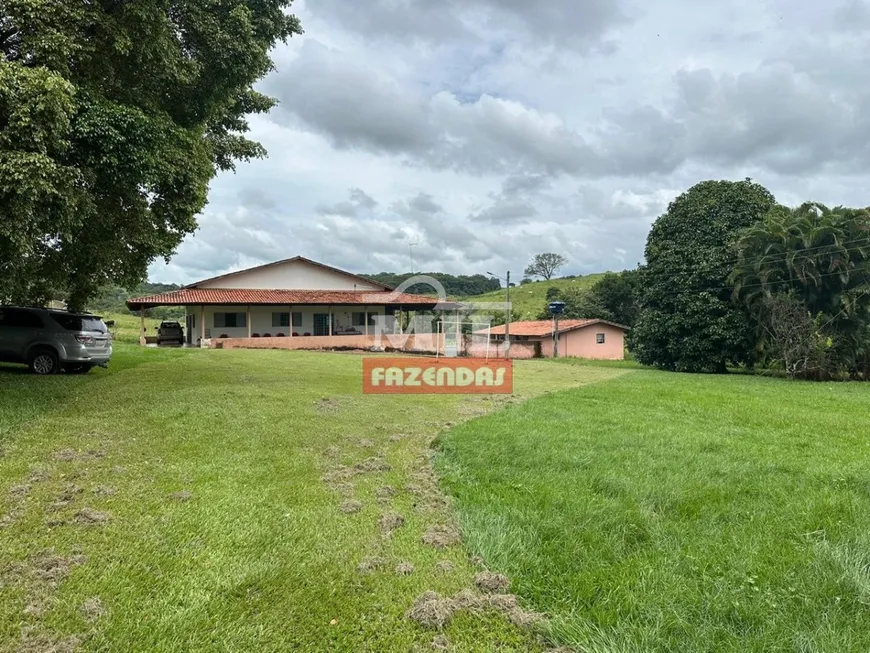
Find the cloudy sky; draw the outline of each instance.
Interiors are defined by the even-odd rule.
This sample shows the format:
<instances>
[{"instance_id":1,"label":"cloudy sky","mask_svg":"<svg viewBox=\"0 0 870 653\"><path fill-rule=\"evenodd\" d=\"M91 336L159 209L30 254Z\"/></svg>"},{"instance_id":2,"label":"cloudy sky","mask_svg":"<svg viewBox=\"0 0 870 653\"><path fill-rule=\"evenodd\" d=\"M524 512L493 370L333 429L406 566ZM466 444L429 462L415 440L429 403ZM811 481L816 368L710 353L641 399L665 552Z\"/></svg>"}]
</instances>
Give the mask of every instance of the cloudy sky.
<instances>
[{"instance_id":1,"label":"cloudy sky","mask_svg":"<svg viewBox=\"0 0 870 653\"><path fill-rule=\"evenodd\" d=\"M276 70L258 86L281 102L269 115L252 118L252 137L265 144L271 156L215 178L199 231L184 242L171 262L152 266L151 280L183 283L298 254L356 272L419 270L470 274L510 270L518 279L533 253L559 251L570 259L566 275L634 267L641 259L649 225L676 195L704 178L751 178L767 186L781 202L793 204L810 199L834 205L870 206L870 0L727 0L713 4L694 0L364 0L297 0L293 9L307 32L274 52Z\"/></svg>"}]
</instances>

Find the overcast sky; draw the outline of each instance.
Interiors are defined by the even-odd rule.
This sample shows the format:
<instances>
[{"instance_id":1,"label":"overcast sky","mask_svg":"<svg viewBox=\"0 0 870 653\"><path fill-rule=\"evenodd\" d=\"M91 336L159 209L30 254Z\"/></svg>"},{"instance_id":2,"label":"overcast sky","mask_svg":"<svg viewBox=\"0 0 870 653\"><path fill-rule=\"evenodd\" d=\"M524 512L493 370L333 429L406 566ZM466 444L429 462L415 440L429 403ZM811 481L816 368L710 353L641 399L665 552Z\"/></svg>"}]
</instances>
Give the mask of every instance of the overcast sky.
<instances>
[{"instance_id":1,"label":"overcast sky","mask_svg":"<svg viewBox=\"0 0 870 653\"><path fill-rule=\"evenodd\" d=\"M469 274L510 270L517 280L534 253L559 251L570 259L565 275L631 268L641 261L648 227L676 195L704 178L755 179L788 205L810 200L854 206L870 206L870 0L724 0L715 4L693 0L356 0L297 0L293 9L307 32L274 52L276 70L258 86L281 101L269 115L252 118L252 136L269 150L269 159L239 165L236 173L216 177L198 232L183 243L170 263L152 265L151 280L184 283L298 254L355 272L419 270Z\"/></svg>"}]
</instances>

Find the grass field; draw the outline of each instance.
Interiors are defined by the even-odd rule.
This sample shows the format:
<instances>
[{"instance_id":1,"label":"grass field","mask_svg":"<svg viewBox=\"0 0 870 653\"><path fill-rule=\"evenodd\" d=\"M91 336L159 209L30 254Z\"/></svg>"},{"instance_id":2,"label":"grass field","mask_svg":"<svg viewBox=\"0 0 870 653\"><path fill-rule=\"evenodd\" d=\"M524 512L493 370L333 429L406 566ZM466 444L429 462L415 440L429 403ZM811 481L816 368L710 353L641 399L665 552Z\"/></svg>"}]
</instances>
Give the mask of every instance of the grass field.
<instances>
[{"instance_id":1,"label":"grass field","mask_svg":"<svg viewBox=\"0 0 870 653\"><path fill-rule=\"evenodd\" d=\"M691 376L636 370L604 383L548 395L459 426L443 436L437 465L451 494L468 550L513 579L513 588L533 609L550 614L548 631L553 640L587 652L730 651L859 652L870 648L870 386L855 384L808 384L746 376Z\"/></svg>"},{"instance_id":2,"label":"grass field","mask_svg":"<svg viewBox=\"0 0 870 653\"><path fill-rule=\"evenodd\" d=\"M534 320L546 308L547 302L546 294L549 287L556 287L562 290L573 289L584 289L589 287L605 275L601 274L592 274L571 279L558 279L528 283L511 288L511 303L514 311L519 312L521 320ZM466 298L462 301L487 302L505 302L505 290L501 290Z\"/></svg>"},{"instance_id":3,"label":"grass field","mask_svg":"<svg viewBox=\"0 0 870 653\"><path fill-rule=\"evenodd\" d=\"M118 342L110 370L96 370L86 376L33 377L17 366L0 366L0 650L43 651L389 651L430 650L444 607L466 601L442 630L456 651L533 651L543 648L533 630L515 624L531 620L524 602L487 603L468 591L478 570L457 538L450 508L439 490L430 463L432 438L457 424L545 392L614 378L628 370L530 361L516 365L516 396L503 398L440 396L407 398L361 395L361 361L358 355L276 351L220 351L145 349ZM405 616L417 597L430 589L447 598L423 603L415 613L423 626Z\"/></svg>"}]
</instances>

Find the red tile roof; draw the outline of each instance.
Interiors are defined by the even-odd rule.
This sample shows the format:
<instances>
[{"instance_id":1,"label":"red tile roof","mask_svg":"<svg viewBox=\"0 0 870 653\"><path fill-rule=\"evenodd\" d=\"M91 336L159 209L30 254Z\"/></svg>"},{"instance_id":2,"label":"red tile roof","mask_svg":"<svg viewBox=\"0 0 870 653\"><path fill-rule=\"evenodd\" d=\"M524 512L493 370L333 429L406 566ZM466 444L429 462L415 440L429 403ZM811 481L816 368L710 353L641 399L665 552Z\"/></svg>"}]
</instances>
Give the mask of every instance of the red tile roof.
<instances>
[{"instance_id":1,"label":"red tile roof","mask_svg":"<svg viewBox=\"0 0 870 653\"><path fill-rule=\"evenodd\" d=\"M234 289L212 288L185 288L175 291L151 296L129 299L126 303L131 310L170 305L360 305L400 305L427 308L434 307L438 302L437 298L389 291L357 291Z\"/></svg>"},{"instance_id":2,"label":"red tile roof","mask_svg":"<svg viewBox=\"0 0 870 653\"><path fill-rule=\"evenodd\" d=\"M510 336L549 336L553 334L554 325L552 320L543 320L541 321L523 321L510 323ZM606 324L625 330L629 329L625 326L599 319L568 319L559 321L559 334L597 324ZM490 335L505 335L505 325L493 326L489 331ZM488 330L482 330L477 332L486 334Z\"/></svg>"}]
</instances>

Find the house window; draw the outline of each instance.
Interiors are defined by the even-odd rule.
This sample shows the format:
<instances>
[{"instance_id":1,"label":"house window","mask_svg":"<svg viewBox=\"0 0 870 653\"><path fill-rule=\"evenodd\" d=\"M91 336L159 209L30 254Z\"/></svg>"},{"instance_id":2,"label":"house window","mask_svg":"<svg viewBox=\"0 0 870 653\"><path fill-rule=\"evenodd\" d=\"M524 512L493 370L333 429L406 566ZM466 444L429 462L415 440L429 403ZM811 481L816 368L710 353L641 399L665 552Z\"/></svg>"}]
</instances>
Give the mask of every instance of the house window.
<instances>
[{"instance_id":1,"label":"house window","mask_svg":"<svg viewBox=\"0 0 870 653\"><path fill-rule=\"evenodd\" d=\"M272 312L272 327L290 327L290 312Z\"/></svg>"},{"instance_id":2,"label":"house window","mask_svg":"<svg viewBox=\"0 0 870 653\"><path fill-rule=\"evenodd\" d=\"M605 344L605 334L603 333L599 333L597 334L596 335L596 343L599 344Z\"/></svg>"},{"instance_id":3,"label":"house window","mask_svg":"<svg viewBox=\"0 0 870 653\"><path fill-rule=\"evenodd\" d=\"M292 312L292 327L302 327L302 312Z\"/></svg>"},{"instance_id":4,"label":"house window","mask_svg":"<svg viewBox=\"0 0 870 653\"><path fill-rule=\"evenodd\" d=\"M245 327L247 326L246 317L246 313L242 312L237 313L214 313L214 328L230 328Z\"/></svg>"},{"instance_id":5,"label":"house window","mask_svg":"<svg viewBox=\"0 0 870 653\"><path fill-rule=\"evenodd\" d=\"M362 312L353 312L352 315L352 326L366 326L366 313Z\"/></svg>"}]
</instances>

